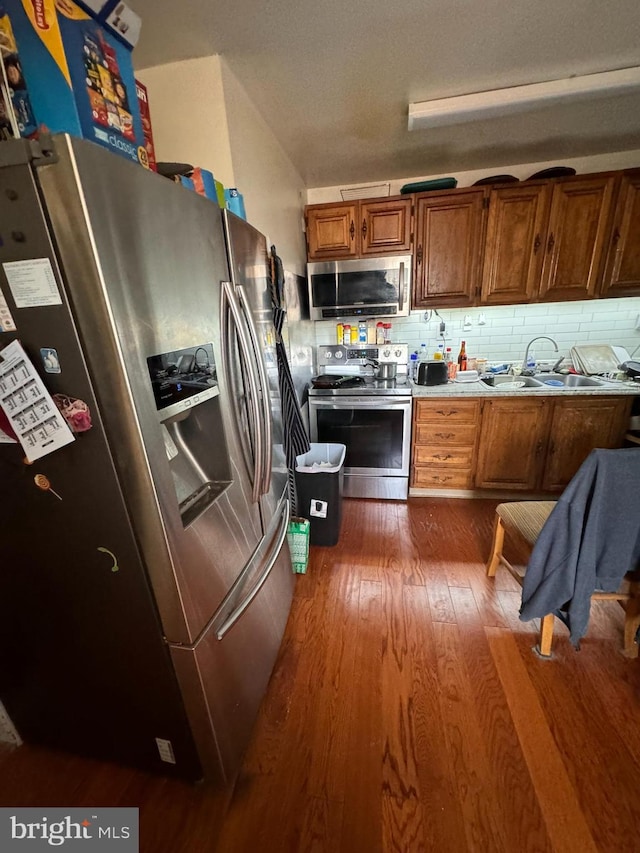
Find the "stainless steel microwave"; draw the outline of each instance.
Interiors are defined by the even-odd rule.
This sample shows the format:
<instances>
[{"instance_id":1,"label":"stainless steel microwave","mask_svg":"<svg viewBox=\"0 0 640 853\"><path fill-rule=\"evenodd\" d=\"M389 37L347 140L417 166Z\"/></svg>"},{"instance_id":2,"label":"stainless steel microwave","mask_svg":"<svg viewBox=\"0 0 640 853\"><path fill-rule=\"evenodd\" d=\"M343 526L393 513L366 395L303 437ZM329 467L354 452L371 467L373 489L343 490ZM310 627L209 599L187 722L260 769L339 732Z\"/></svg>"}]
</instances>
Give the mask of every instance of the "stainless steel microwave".
<instances>
[{"instance_id":1,"label":"stainless steel microwave","mask_svg":"<svg viewBox=\"0 0 640 853\"><path fill-rule=\"evenodd\" d=\"M360 317L408 316L410 307L412 255L373 257L364 259L315 262L307 264L310 310L312 320Z\"/></svg>"}]
</instances>

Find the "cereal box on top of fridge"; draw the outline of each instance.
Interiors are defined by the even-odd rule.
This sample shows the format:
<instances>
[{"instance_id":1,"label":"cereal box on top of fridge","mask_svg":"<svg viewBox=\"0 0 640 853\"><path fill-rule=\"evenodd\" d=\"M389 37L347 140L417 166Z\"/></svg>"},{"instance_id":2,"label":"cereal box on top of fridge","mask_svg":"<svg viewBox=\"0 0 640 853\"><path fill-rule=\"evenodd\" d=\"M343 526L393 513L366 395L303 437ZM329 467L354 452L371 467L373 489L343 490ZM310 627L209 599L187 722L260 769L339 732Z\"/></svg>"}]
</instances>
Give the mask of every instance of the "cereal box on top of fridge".
<instances>
[{"instance_id":1,"label":"cereal box on top of fridge","mask_svg":"<svg viewBox=\"0 0 640 853\"><path fill-rule=\"evenodd\" d=\"M157 171L157 167L155 153L148 95L146 86L136 78L136 93L140 112L147 155L148 166L152 171Z\"/></svg>"},{"instance_id":2,"label":"cereal box on top of fridge","mask_svg":"<svg viewBox=\"0 0 640 853\"><path fill-rule=\"evenodd\" d=\"M22 136L34 136L42 127L51 132L65 132L91 140L135 162L147 161L142 123L138 105L130 49L71 0L0 0L0 21L7 20L11 28L17 50L21 88L12 90L11 95L14 109L20 125L19 111L23 109ZM21 99L16 106L16 92L20 93ZM18 79L18 69L12 75Z\"/></svg>"}]
</instances>

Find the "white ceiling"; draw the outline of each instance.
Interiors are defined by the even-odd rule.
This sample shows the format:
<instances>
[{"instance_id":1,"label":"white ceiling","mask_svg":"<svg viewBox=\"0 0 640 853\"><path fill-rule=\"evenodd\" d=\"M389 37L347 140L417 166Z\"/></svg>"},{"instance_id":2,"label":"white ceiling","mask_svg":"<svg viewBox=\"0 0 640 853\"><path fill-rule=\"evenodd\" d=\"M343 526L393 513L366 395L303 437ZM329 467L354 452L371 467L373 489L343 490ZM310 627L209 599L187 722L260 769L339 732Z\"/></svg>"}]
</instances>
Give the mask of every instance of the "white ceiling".
<instances>
[{"instance_id":1,"label":"white ceiling","mask_svg":"<svg viewBox=\"0 0 640 853\"><path fill-rule=\"evenodd\" d=\"M362 183L475 169L490 169L519 163L553 161L559 164L571 157L640 148L640 94L546 109L527 115L413 132L407 130L408 103L640 65L640 3L636 0L443 0L223 0L129 0L143 20L142 35L134 56L137 69L203 55L221 54L273 130L309 187Z\"/></svg>"}]
</instances>

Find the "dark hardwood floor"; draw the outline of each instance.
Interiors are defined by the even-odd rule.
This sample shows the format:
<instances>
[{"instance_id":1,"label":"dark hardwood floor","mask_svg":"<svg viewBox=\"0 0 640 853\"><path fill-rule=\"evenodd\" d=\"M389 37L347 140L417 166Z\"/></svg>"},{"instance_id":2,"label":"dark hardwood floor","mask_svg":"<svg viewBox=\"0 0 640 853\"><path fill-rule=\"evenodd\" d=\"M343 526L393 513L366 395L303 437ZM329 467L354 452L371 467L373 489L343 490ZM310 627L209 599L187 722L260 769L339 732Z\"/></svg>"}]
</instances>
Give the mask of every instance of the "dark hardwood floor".
<instances>
[{"instance_id":1,"label":"dark hardwood floor","mask_svg":"<svg viewBox=\"0 0 640 853\"><path fill-rule=\"evenodd\" d=\"M136 805L140 807L142 853L258 853L416 851L537 853L542 851L623 853L640 850L640 662L622 657L622 613L617 602L595 602L588 635L576 653L562 627L557 628L552 661L541 660L532 652L538 624L518 621L519 587L502 568L494 581L483 576L493 524L494 501L411 499L408 504L346 500L340 545L312 550L308 573L300 578L279 659L230 805L223 820L224 799L208 785L191 786L122 768L50 752L36 747L0 748L0 805Z\"/></svg>"}]
</instances>

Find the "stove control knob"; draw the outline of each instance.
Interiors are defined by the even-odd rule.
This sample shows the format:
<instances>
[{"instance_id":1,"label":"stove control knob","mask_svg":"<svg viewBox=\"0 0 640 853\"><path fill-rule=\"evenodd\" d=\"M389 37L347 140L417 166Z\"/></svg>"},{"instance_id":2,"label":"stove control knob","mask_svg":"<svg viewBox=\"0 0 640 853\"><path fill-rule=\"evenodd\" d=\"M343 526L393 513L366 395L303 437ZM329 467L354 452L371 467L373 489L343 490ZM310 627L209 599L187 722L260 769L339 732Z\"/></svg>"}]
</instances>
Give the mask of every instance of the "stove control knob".
<instances>
[{"instance_id":1,"label":"stove control knob","mask_svg":"<svg viewBox=\"0 0 640 853\"><path fill-rule=\"evenodd\" d=\"M402 354L402 352L400 349L396 349L394 354L397 359L401 358Z\"/></svg>"},{"instance_id":2,"label":"stove control knob","mask_svg":"<svg viewBox=\"0 0 640 853\"><path fill-rule=\"evenodd\" d=\"M391 352L389 349L385 349L382 354L385 358L389 358L391 354Z\"/></svg>"},{"instance_id":3,"label":"stove control knob","mask_svg":"<svg viewBox=\"0 0 640 853\"><path fill-rule=\"evenodd\" d=\"M324 358L329 359L332 357L332 352L329 350L327 350L324 354Z\"/></svg>"},{"instance_id":4,"label":"stove control knob","mask_svg":"<svg viewBox=\"0 0 640 853\"><path fill-rule=\"evenodd\" d=\"M338 351L334 354L337 359L341 359L343 356L343 355L342 351Z\"/></svg>"}]
</instances>

